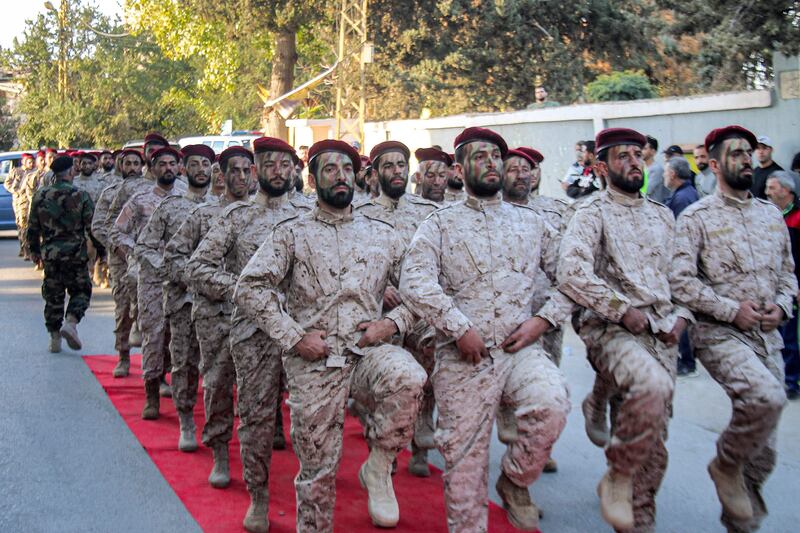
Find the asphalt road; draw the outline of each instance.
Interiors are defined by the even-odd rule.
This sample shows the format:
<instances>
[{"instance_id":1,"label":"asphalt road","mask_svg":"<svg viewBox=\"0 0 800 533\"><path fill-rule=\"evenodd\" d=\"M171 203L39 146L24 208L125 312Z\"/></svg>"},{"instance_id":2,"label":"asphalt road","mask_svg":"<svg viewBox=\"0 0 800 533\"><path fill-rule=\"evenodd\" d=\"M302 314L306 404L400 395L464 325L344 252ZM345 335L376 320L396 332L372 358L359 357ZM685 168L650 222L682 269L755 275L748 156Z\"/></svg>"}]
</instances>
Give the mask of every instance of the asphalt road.
<instances>
[{"instance_id":1,"label":"asphalt road","mask_svg":"<svg viewBox=\"0 0 800 533\"><path fill-rule=\"evenodd\" d=\"M42 321L41 276L19 258L15 238L0 238L0 477L0 532L163 532L199 531L197 525L121 419L79 354L66 348L60 355L47 353L48 338ZM730 416L729 401L703 370L698 378L679 379L669 440L670 466L658 497L658 532L688 533L725 531L718 521L719 505L705 467L715 452L714 441ZM570 383L573 406L566 429L553 452L560 466L557 474L544 474L532 487L533 498L546 513L540 525L544 533L581 533L612 531L600 518L595 488L606 467L602 451L590 444L584 433L580 402L592 384L593 373L585 359L581 343L571 332L567 335L563 369ZM797 514L794 505L800 472L800 403L793 402L785 410L779 431L779 465L763 491L771 512L761 531L782 533L797 531ZM113 353L113 306L109 290L95 290L90 310L79 327L86 354ZM494 487L504 446L495 440L491 453L490 494L498 502ZM433 457L431 461L441 467L441 458Z\"/></svg>"}]
</instances>

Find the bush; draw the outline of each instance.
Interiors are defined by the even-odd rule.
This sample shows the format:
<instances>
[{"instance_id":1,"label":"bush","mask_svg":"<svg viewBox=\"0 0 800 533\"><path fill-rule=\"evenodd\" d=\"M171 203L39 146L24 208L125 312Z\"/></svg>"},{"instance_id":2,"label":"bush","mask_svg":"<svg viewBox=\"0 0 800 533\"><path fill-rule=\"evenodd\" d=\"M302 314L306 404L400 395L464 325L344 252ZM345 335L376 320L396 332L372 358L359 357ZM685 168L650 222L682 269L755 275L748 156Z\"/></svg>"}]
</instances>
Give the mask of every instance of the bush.
<instances>
[{"instance_id":1,"label":"bush","mask_svg":"<svg viewBox=\"0 0 800 533\"><path fill-rule=\"evenodd\" d=\"M586 86L586 93L589 100L594 102L623 101L652 98L657 96L656 90L642 71L625 70L627 71L601 75L595 80Z\"/></svg>"}]
</instances>

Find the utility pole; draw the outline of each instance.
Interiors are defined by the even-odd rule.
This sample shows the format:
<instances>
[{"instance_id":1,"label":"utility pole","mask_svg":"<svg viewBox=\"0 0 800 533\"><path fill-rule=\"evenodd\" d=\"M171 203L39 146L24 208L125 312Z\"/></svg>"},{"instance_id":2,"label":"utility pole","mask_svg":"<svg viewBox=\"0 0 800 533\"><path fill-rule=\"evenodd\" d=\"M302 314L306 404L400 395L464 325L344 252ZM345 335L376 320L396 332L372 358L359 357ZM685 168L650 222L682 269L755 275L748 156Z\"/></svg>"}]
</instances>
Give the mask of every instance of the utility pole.
<instances>
[{"instance_id":1,"label":"utility pole","mask_svg":"<svg viewBox=\"0 0 800 533\"><path fill-rule=\"evenodd\" d=\"M366 83L366 65L372 62L374 47L367 39L367 22L368 0L341 0L339 19L339 37L337 50L339 65L336 80L336 106L335 110L336 126L336 139L350 138L358 141L362 150L364 145L364 130L366 99L365 89Z\"/></svg>"},{"instance_id":2,"label":"utility pole","mask_svg":"<svg viewBox=\"0 0 800 533\"><path fill-rule=\"evenodd\" d=\"M61 0L57 11L50 1L45 2L45 8L57 15L58 25L58 39L59 47L58 70L58 93L62 101L66 99L68 84L68 67L67 56L68 52L67 31L67 26L69 18L69 0Z\"/></svg>"}]
</instances>

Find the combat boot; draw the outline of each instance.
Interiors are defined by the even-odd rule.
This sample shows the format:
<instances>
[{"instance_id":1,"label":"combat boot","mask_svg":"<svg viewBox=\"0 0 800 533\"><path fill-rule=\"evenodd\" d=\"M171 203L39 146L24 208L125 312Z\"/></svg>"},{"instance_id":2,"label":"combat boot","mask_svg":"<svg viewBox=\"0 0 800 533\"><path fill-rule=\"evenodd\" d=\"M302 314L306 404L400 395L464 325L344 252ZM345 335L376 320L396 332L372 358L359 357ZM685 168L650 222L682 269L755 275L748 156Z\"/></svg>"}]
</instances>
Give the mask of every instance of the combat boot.
<instances>
[{"instance_id":1,"label":"combat boot","mask_svg":"<svg viewBox=\"0 0 800 533\"><path fill-rule=\"evenodd\" d=\"M215 445L212 449L214 465L208 480L211 486L215 488L224 488L228 486L230 482L229 457L228 443L220 445Z\"/></svg>"},{"instance_id":2,"label":"combat boot","mask_svg":"<svg viewBox=\"0 0 800 533\"><path fill-rule=\"evenodd\" d=\"M128 351L121 351L119 354L119 360L114 369L113 370L113 378L121 378L129 376L130 362L130 356Z\"/></svg>"},{"instance_id":3,"label":"combat boot","mask_svg":"<svg viewBox=\"0 0 800 533\"><path fill-rule=\"evenodd\" d=\"M160 398L158 393L159 385L159 378L145 380L146 403L142 412L142 418L146 420L155 420L159 418L159 410Z\"/></svg>"},{"instance_id":4,"label":"combat boot","mask_svg":"<svg viewBox=\"0 0 800 533\"><path fill-rule=\"evenodd\" d=\"M390 472L395 453L374 446L371 450L368 458L359 470L359 479L361 486L368 491L368 511L373 524L378 527L395 527L399 520L399 509L394 492Z\"/></svg>"},{"instance_id":5,"label":"combat boot","mask_svg":"<svg viewBox=\"0 0 800 533\"><path fill-rule=\"evenodd\" d=\"M595 403L594 397L591 392L582 402L582 409L585 420L585 431L591 442L597 446L603 448L608 444L610 437L606 419L605 405L598 409Z\"/></svg>"},{"instance_id":6,"label":"combat boot","mask_svg":"<svg viewBox=\"0 0 800 533\"><path fill-rule=\"evenodd\" d=\"M62 349L61 344L61 335L59 331L50 332L50 338L49 349L50 353L60 353Z\"/></svg>"},{"instance_id":7,"label":"combat boot","mask_svg":"<svg viewBox=\"0 0 800 533\"><path fill-rule=\"evenodd\" d=\"M142 338L141 333L139 329L137 320L133 320L131 329L129 335L129 346L134 347L141 347L142 343Z\"/></svg>"},{"instance_id":8,"label":"combat boot","mask_svg":"<svg viewBox=\"0 0 800 533\"><path fill-rule=\"evenodd\" d=\"M282 402L278 402L275 423L275 427L272 444L272 450L284 450L286 447L286 441L284 433L282 412L281 407Z\"/></svg>"},{"instance_id":9,"label":"combat boot","mask_svg":"<svg viewBox=\"0 0 800 533\"><path fill-rule=\"evenodd\" d=\"M250 494L251 501L243 522L244 529L251 533L266 533L269 531L268 510L269 499L267 489L263 489L255 494Z\"/></svg>"},{"instance_id":10,"label":"combat boot","mask_svg":"<svg viewBox=\"0 0 800 533\"><path fill-rule=\"evenodd\" d=\"M170 384L166 380L163 375L159 381L159 397L172 398L172 390Z\"/></svg>"},{"instance_id":11,"label":"combat boot","mask_svg":"<svg viewBox=\"0 0 800 533\"><path fill-rule=\"evenodd\" d=\"M71 314L67 314L63 325L60 331L61 336L66 340L69 347L74 350L79 350L83 347L78 335L77 329L78 319Z\"/></svg>"},{"instance_id":12,"label":"combat boot","mask_svg":"<svg viewBox=\"0 0 800 533\"><path fill-rule=\"evenodd\" d=\"M508 519L511 524L518 529L526 531L534 531L538 530L539 520L540 514L538 509L532 501L527 487L520 487L516 485L508 478L504 472L502 472L497 482L496 487L497 492L501 499L506 510Z\"/></svg>"},{"instance_id":13,"label":"combat boot","mask_svg":"<svg viewBox=\"0 0 800 533\"><path fill-rule=\"evenodd\" d=\"M428 463L427 456L427 450L412 445L412 456L408 465L408 472L417 477L429 477L431 473Z\"/></svg>"},{"instance_id":14,"label":"combat boot","mask_svg":"<svg viewBox=\"0 0 800 533\"><path fill-rule=\"evenodd\" d=\"M632 477L609 469L599 483L597 490L600 501L601 513L605 521L618 530L628 530L634 527L633 507L632 503L633 489Z\"/></svg>"},{"instance_id":15,"label":"combat boot","mask_svg":"<svg viewBox=\"0 0 800 533\"><path fill-rule=\"evenodd\" d=\"M181 452L193 452L197 450L198 446L195 433L196 429L193 412L189 411L188 412L178 411L179 419L180 434L178 447Z\"/></svg>"},{"instance_id":16,"label":"combat boot","mask_svg":"<svg viewBox=\"0 0 800 533\"><path fill-rule=\"evenodd\" d=\"M543 468L543 472L546 473L554 473L558 471L558 469L557 462L551 457L549 457Z\"/></svg>"},{"instance_id":17,"label":"combat boot","mask_svg":"<svg viewBox=\"0 0 800 533\"><path fill-rule=\"evenodd\" d=\"M718 496L724 511L734 519L745 522L751 520L753 516L752 504L746 489L741 467L728 467L721 464L717 457L708 466L708 472L715 485Z\"/></svg>"}]
</instances>

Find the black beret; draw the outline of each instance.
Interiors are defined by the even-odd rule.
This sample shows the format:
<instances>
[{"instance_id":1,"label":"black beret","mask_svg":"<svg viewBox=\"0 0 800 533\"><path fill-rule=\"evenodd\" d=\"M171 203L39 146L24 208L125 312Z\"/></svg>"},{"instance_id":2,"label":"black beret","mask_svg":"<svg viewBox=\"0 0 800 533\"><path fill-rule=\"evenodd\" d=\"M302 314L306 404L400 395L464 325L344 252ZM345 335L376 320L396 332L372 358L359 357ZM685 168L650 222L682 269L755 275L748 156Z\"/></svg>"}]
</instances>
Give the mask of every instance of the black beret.
<instances>
[{"instance_id":1,"label":"black beret","mask_svg":"<svg viewBox=\"0 0 800 533\"><path fill-rule=\"evenodd\" d=\"M69 169L73 166L73 161L72 157L66 156L60 156L55 158L51 164L50 169L55 173L60 173Z\"/></svg>"}]
</instances>

